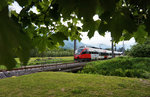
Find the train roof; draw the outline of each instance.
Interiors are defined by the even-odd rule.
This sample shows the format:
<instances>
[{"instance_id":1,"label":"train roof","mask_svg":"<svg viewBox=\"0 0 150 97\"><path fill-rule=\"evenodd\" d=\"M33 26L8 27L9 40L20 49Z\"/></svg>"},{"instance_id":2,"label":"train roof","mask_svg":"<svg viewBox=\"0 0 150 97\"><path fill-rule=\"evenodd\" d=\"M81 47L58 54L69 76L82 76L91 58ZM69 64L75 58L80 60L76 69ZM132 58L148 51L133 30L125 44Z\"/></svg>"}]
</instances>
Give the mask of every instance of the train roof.
<instances>
[{"instance_id":1,"label":"train roof","mask_svg":"<svg viewBox=\"0 0 150 97\"><path fill-rule=\"evenodd\" d=\"M112 51L110 50L105 50L101 48L89 46L80 46L79 49L84 49L85 48L90 50L88 51L92 51L101 52L112 53ZM122 52L114 51L114 53L122 54Z\"/></svg>"},{"instance_id":2,"label":"train roof","mask_svg":"<svg viewBox=\"0 0 150 97\"><path fill-rule=\"evenodd\" d=\"M103 49L101 48L90 46L81 46L78 48L90 48L99 49Z\"/></svg>"}]
</instances>

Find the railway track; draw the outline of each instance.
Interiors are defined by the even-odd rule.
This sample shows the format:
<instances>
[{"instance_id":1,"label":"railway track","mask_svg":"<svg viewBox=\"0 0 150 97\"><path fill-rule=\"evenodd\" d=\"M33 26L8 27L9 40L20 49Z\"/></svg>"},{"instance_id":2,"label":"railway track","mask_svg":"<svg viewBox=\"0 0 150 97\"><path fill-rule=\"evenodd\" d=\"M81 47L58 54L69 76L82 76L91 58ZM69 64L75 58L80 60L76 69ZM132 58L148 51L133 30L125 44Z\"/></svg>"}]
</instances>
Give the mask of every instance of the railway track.
<instances>
[{"instance_id":1,"label":"railway track","mask_svg":"<svg viewBox=\"0 0 150 97\"><path fill-rule=\"evenodd\" d=\"M38 65L26 66L19 68L14 69L9 71L7 70L1 70L0 73L0 79L1 79L14 76L19 76L33 73L47 71L54 71L69 72L74 72L78 70L80 70L85 66L87 62L80 62L78 63L65 63L61 64L63 63L51 64L46 64Z\"/></svg>"}]
</instances>

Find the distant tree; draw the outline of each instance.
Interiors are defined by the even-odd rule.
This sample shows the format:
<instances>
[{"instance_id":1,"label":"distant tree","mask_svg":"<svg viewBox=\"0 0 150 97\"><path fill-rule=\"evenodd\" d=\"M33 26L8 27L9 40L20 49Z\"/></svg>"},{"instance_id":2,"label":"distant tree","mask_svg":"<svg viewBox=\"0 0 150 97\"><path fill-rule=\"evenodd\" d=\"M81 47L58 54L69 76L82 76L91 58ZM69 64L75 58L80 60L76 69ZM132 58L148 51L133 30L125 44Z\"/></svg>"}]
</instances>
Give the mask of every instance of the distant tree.
<instances>
[{"instance_id":1,"label":"distant tree","mask_svg":"<svg viewBox=\"0 0 150 97\"><path fill-rule=\"evenodd\" d=\"M126 49L128 50L125 50L125 55L127 55L128 56L130 52L130 49Z\"/></svg>"},{"instance_id":2,"label":"distant tree","mask_svg":"<svg viewBox=\"0 0 150 97\"><path fill-rule=\"evenodd\" d=\"M111 50L111 48L105 48L105 50Z\"/></svg>"},{"instance_id":3,"label":"distant tree","mask_svg":"<svg viewBox=\"0 0 150 97\"><path fill-rule=\"evenodd\" d=\"M135 57L150 57L150 39L148 39L145 43L141 44L137 44L133 46L129 52L129 55Z\"/></svg>"},{"instance_id":4,"label":"distant tree","mask_svg":"<svg viewBox=\"0 0 150 97\"><path fill-rule=\"evenodd\" d=\"M123 47L121 47L117 49L117 51L122 52L125 50Z\"/></svg>"},{"instance_id":5,"label":"distant tree","mask_svg":"<svg viewBox=\"0 0 150 97\"><path fill-rule=\"evenodd\" d=\"M63 41L69 37L73 40L76 39L80 39L80 35L79 31L88 31L88 36L91 38L96 30L98 31L100 35L104 35L106 31L110 31L115 43L121 40L127 40L131 38L131 37L135 37L137 42L142 42L150 35L150 31L149 27L150 23L150 0L0 0L0 64L8 67L9 68L13 68L16 63L13 56L16 55L20 58L21 61L25 66L30 56L30 50L33 48L38 48L41 52L48 48L53 48L59 45L64 45ZM13 2L17 2L23 9L18 13L8 10L8 8ZM38 13L35 13L29 9L34 7L37 9ZM93 20L93 16L98 15L99 19L97 20ZM82 27L77 26L79 20L83 24ZM66 21L66 24L64 24L60 21Z\"/></svg>"}]
</instances>

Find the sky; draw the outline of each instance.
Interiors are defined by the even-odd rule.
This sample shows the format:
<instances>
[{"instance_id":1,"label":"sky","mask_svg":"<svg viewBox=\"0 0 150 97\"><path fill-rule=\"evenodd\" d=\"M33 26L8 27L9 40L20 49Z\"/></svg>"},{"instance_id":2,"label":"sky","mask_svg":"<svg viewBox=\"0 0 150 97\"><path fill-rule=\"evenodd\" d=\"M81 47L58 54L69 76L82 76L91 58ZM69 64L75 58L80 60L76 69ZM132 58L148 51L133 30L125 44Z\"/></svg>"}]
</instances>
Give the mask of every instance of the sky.
<instances>
[{"instance_id":1,"label":"sky","mask_svg":"<svg viewBox=\"0 0 150 97\"><path fill-rule=\"evenodd\" d=\"M111 36L110 32L106 32L105 35L105 36L98 35L100 34L96 31L94 35L90 40L87 35L89 33L85 32L80 33L82 34L81 38L82 38L81 42L85 44L97 47L102 47L102 45L104 45L108 47L111 47ZM130 49L132 45L136 44L135 40L136 39L132 38L128 41L124 41L125 49ZM117 44L117 48L119 48L123 46L123 41L122 41Z\"/></svg>"},{"instance_id":2,"label":"sky","mask_svg":"<svg viewBox=\"0 0 150 97\"><path fill-rule=\"evenodd\" d=\"M96 31L94 35L91 39L88 38L87 33L88 32L81 32L81 38L82 38L81 42L88 45L98 47L102 47L100 46L104 45L108 47L111 47L111 37L110 32L106 32L105 35L105 36L98 35L100 34ZM134 38L132 38L128 41L124 41L125 47L125 49L130 49L132 45L136 44L136 43ZM11 5L13 6L8 7L12 10L16 10L17 14L18 13L20 12L22 8L18 5L19 4L15 2ZM117 44L117 48L122 47L123 43L124 42L120 42ZM37 12L35 7L34 6L31 10L36 13L39 13ZM97 15L96 14L93 18L94 20L98 20L99 19ZM79 24L78 26L82 25L83 24Z\"/></svg>"}]
</instances>

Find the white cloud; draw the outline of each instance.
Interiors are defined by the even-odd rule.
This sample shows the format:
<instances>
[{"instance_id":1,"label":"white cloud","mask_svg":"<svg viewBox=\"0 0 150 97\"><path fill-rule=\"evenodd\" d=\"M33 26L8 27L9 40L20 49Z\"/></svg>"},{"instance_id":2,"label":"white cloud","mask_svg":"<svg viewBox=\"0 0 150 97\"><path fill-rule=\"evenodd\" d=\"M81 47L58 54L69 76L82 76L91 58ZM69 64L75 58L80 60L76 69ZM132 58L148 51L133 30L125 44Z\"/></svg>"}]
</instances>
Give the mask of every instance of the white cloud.
<instances>
[{"instance_id":1,"label":"white cloud","mask_svg":"<svg viewBox=\"0 0 150 97\"><path fill-rule=\"evenodd\" d=\"M106 32L104 37L100 35L98 35L100 34L96 31L94 35L90 40L87 35L89 33L85 32L80 33L82 34L81 38L82 38L81 42L87 45L89 45L93 46L98 47L104 44L105 45L108 47L111 47L111 36L110 32ZM126 49L135 44L135 40L136 39L132 38L128 41L124 41L125 47ZM124 42L120 42L117 44L117 48L122 47L123 43Z\"/></svg>"},{"instance_id":2,"label":"white cloud","mask_svg":"<svg viewBox=\"0 0 150 97\"><path fill-rule=\"evenodd\" d=\"M134 38L132 38L128 41L124 41L125 50L126 49L130 49L134 44L135 46L136 42ZM117 44L119 48L120 47L123 46L123 41L122 41Z\"/></svg>"},{"instance_id":3,"label":"white cloud","mask_svg":"<svg viewBox=\"0 0 150 97\"><path fill-rule=\"evenodd\" d=\"M18 13L21 13L19 12L23 9L22 8L15 0L14 3L13 2L11 6L10 4L9 8L10 10L14 10ZM29 11L33 11L34 13L39 14L39 13L34 5Z\"/></svg>"},{"instance_id":4,"label":"white cloud","mask_svg":"<svg viewBox=\"0 0 150 97\"><path fill-rule=\"evenodd\" d=\"M21 13L20 12L22 9L21 5L20 7L19 4L15 1L16 2L12 3L13 4L9 6L10 11L11 10L15 10L17 13Z\"/></svg>"},{"instance_id":5,"label":"white cloud","mask_svg":"<svg viewBox=\"0 0 150 97\"><path fill-rule=\"evenodd\" d=\"M82 38L81 42L82 42L89 45L95 46L99 46L100 44L104 44L108 46L111 44L110 39L111 41L110 33L106 32L104 37L100 35L98 35L100 34L96 31L94 35L90 40L87 35L89 33L85 32L80 33L82 34L81 38Z\"/></svg>"}]
</instances>

